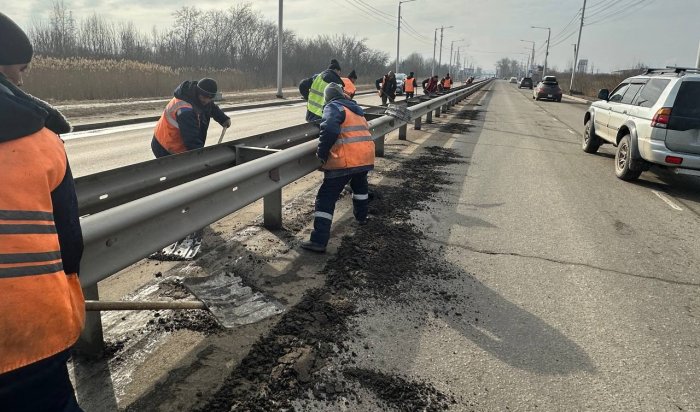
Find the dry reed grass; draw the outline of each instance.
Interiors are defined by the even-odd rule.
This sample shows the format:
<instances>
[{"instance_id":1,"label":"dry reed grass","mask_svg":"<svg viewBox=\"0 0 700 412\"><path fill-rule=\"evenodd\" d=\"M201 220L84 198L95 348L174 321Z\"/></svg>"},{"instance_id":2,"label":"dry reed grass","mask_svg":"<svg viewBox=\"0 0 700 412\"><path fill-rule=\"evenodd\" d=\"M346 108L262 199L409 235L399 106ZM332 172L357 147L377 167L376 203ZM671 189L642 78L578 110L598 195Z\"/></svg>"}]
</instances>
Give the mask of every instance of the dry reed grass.
<instances>
[{"instance_id":1,"label":"dry reed grass","mask_svg":"<svg viewBox=\"0 0 700 412\"><path fill-rule=\"evenodd\" d=\"M244 90L268 85L257 84L255 76L235 70L178 69L151 63L144 63L126 60L95 60L80 58L60 59L35 56L25 79L24 89L30 93L42 98L52 100L102 100L170 96L177 84L185 80L192 80L208 77L216 78L220 90L231 91Z\"/></svg>"}]
</instances>

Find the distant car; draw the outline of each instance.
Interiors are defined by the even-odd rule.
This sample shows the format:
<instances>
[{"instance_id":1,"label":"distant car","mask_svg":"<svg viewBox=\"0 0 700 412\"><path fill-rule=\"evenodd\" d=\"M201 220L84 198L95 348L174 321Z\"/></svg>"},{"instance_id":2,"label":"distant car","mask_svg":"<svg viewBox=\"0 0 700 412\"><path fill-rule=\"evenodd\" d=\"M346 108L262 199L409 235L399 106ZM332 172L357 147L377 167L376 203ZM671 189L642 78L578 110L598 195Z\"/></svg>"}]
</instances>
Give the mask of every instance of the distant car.
<instances>
[{"instance_id":1,"label":"distant car","mask_svg":"<svg viewBox=\"0 0 700 412\"><path fill-rule=\"evenodd\" d=\"M404 93L404 84L405 80L407 77L407 75L403 73L397 73L396 76L396 80L397 86L396 91L396 95L403 95Z\"/></svg>"},{"instance_id":2,"label":"distant car","mask_svg":"<svg viewBox=\"0 0 700 412\"><path fill-rule=\"evenodd\" d=\"M555 101L560 102L562 99L562 91L557 82L556 77L552 76L545 76L542 82L538 83L536 87L533 90L533 99L538 100L542 99L546 99Z\"/></svg>"},{"instance_id":3,"label":"distant car","mask_svg":"<svg viewBox=\"0 0 700 412\"><path fill-rule=\"evenodd\" d=\"M611 92L603 88L598 95L599 101L593 102L584 117L584 130L582 144L583 152L595 153L603 143L617 146L614 165L616 177L626 181L635 180L653 164L669 168L677 174L700 176L700 69L671 67L663 69L650 69L644 74L626 79Z\"/></svg>"},{"instance_id":4,"label":"distant car","mask_svg":"<svg viewBox=\"0 0 700 412\"><path fill-rule=\"evenodd\" d=\"M509 83L517 84L518 82L516 77L511 77L509 81Z\"/></svg>"},{"instance_id":5,"label":"distant car","mask_svg":"<svg viewBox=\"0 0 700 412\"><path fill-rule=\"evenodd\" d=\"M533 89L533 82L531 78L526 78L528 77L524 78L520 81L519 88L524 88Z\"/></svg>"}]
</instances>

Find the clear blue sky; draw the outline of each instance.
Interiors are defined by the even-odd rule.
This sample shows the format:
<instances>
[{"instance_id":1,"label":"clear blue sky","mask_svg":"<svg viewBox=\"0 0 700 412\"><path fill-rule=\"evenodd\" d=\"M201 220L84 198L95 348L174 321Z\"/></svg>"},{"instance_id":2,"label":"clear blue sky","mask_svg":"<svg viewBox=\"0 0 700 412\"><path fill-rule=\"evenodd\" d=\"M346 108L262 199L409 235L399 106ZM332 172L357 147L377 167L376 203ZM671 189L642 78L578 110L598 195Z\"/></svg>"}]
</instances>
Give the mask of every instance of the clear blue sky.
<instances>
[{"instance_id":1,"label":"clear blue sky","mask_svg":"<svg viewBox=\"0 0 700 412\"><path fill-rule=\"evenodd\" d=\"M532 25L551 27L553 38L549 65L562 69L572 62L578 21L574 18L581 8L584 0L417 0L402 6L402 15L415 32L402 31L401 51L402 57L414 51L432 58L434 28L442 25L455 27L445 31L443 61L447 61L451 40L466 39L454 45L465 47L469 60L491 70L498 59L505 57L521 59L529 46L519 40L535 40L539 51L546 41L546 30L531 30ZM630 67L638 63L654 66L694 64L700 39L697 20L700 16L700 0L588 0L587 24L583 32L580 58L588 59L597 70L606 71ZM398 1L392 0L285 0L285 27L304 37L322 34L347 33L367 38L369 46L388 52L393 59L396 53L396 18ZM78 18L97 12L110 20L133 20L142 31L150 31L153 25L164 29L171 20L172 12L182 6L195 6L205 9L224 9L239 2L228 0L152 0L64 0ZM51 0L23 0L2 5L3 10L25 27L35 18L47 18ZM270 20L277 20L277 0L257 0L250 4ZM545 56L543 49L536 54L540 64Z\"/></svg>"}]
</instances>

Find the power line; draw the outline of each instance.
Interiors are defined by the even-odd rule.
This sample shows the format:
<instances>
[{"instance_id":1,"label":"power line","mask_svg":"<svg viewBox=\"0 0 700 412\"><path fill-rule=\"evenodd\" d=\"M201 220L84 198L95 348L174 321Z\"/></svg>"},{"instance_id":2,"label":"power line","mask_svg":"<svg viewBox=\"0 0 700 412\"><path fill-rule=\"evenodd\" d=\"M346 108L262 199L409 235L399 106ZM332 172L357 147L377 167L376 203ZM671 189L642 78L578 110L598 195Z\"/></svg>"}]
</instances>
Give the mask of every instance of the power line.
<instances>
[{"instance_id":1,"label":"power line","mask_svg":"<svg viewBox=\"0 0 700 412\"><path fill-rule=\"evenodd\" d=\"M614 11L601 17L597 20L584 24L589 25L597 24L603 22L620 15L624 12L626 17L636 12L638 12L650 5L657 0L637 0L636 2L631 4L627 6Z\"/></svg>"},{"instance_id":2,"label":"power line","mask_svg":"<svg viewBox=\"0 0 700 412\"><path fill-rule=\"evenodd\" d=\"M374 17L382 20L388 24L396 24L395 17L383 14L378 10L367 4L363 2L354 2L351 0L347 0L350 4L358 8L362 8L366 13L371 15Z\"/></svg>"},{"instance_id":3,"label":"power line","mask_svg":"<svg viewBox=\"0 0 700 412\"><path fill-rule=\"evenodd\" d=\"M362 0L356 0L360 3L364 5L368 8L373 11L389 18L393 20L394 18L395 20L396 16L389 14L378 9L374 7Z\"/></svg>"}]
</instances>

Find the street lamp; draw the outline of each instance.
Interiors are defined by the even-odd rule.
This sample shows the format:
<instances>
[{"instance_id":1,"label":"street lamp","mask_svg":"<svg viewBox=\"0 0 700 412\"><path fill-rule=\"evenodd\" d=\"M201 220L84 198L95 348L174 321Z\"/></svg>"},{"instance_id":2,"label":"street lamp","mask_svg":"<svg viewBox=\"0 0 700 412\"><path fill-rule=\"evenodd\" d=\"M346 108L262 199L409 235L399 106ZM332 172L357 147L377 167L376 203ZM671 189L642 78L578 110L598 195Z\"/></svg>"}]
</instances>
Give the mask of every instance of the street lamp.
<instances>
[{"instance_id":1,"label":"street lamp","mask_svg":"<svg viewBox=\"0 0 700 412\"><path fill-rule=\"evenodd\" d=\"M534 66L535 62L535 46L536 42L535 41L525 40L519 40L522 42L531 43L532 45L532 52L529 64L528 65L528 74L531 67Z\"/></svg>"},{"instance_id":2,"label":"street lamp","mask_svg":"<svg viewBox=\"0 0 700 412\"><path fill-rule=\"evenodd\" d=\"M531 28L538 29L548 30L548 34L546 51L544 65L542 76L543 80L546 74L548 57L549 45L550 45L551 29L550 27L531 26Z\"/></svg>"},{"instance_id":3,"label":"street lamp","mask_svg":"<svg viewBox=\"0 0 700 412\"><path fill-rule=\"evenodd\" d=\"M399 73L399 65L400 43L400 39L401 17L401 4L415 1L417 0L401 0L398 4L398 14L397 37L397 53L395 69L395 73Z\"/></svg>"}]
</instances>

